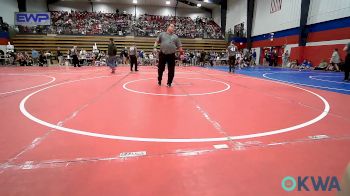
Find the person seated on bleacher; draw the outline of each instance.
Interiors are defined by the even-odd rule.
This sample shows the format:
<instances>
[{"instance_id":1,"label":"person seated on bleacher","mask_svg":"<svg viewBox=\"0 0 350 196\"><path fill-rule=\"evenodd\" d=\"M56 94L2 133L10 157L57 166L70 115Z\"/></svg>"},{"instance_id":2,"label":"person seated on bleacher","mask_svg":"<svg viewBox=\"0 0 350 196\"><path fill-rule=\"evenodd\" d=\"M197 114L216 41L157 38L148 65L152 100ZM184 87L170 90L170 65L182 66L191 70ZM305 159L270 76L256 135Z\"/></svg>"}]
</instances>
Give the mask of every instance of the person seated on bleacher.
<instances>
[{"instance_id":1,"label":"person seated on bleacher","mask_svg":"<svg viewBox=\"0 0 350 196\"><path fill-rule=\"evenodd\" d=\"M16 60L19 64L21 66L27 66L27 62L23 53L17 53Z\"/></svg>"},{"instance_id":2,"label":"person seated on bleacher","mask_svg":"<svg viewBox=\"0 0 350 196\"><path fill-rule=\"evenodd\" d=\"M31 56L32 55L30 55L26 52L24 52L24 56L26 63L27 66L32 66L33 64L33 60Z\"/></svg>"},{"instance_id":3,"label":"person seated on bleacher","mask_svg":"<svg viewBox=\"0 0 350 196\"><path fill-rule=\"evenodd\" d=\"M297 67L298 65L298 61L297 60L294 60L290 61L287 65L287 67L292 68L292 69Z\"/></svg>"},{"instance_id":4,"label":"person seated on bleacher","mask_svg":"<svg viewBox=\"0 0 350 196\"><path fill-rule=\"evenodd\" d=\"M323 59L320 64L316 67L315 68L314 70L326 70L326 69L328 66L328 64L326 60L324 59Z\"/></svg>"},{"instance_id":5,"label":"person seated on bleacher","mask_svg":"<svg viewBox=\"0 0 350 196\"><path fill-rule=\"evenodd\" d=\"M312 66L311 62L306 59L305 59L301 65L300 64L298 68L301 69L310 69Z\"/></svg>"}]
</instances>

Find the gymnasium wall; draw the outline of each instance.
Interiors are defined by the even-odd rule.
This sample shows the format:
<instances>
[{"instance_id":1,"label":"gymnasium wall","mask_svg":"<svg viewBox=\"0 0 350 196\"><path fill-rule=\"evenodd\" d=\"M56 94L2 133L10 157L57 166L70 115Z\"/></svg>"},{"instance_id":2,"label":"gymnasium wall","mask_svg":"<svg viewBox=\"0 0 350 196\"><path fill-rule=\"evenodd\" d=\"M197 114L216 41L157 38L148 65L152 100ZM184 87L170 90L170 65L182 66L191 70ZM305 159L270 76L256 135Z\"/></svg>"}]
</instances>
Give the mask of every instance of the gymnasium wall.
<instances>
[{"instance_id":1,"label":"gymnasium wall","mask_svg":"<svg viewBox=\"0 0 350 196\"><path fill-rule=\"evenodd\" d=\"M9 24L10 25L14 25L14 13L17 12L18 12L18 5L16 0L0 0L0 16L3 17L3 21Z\"/></svg>"},{"instance_id":2,"label":"gymnasium wall","mask_svg":"<svg viewBox=\"0 0 350 196\"><path fill-rule=\"evenodd\" d=\"M48 11L47 6L47 0L26 0L26 4L27 12L46 12Z\"/></svg>"},{"instance_id":3,"label":"gymnasium wall","mask_svg":"<svg viewBox=\"0 0 350 196\"><path fill-rule=\"evenodd\" d=\"M253 21L253 47L258 47L285 46L291 53L291 59L296 59L300 61L304 59L308 59L312 61L314 65L318 65L321 60L325 58L328 62L334 48L338 48L340 54L343 59L345 58L345 54L342 50L345 44L350 41L350 0L339 0L335 1L329 0L311 0L307 26L308 34L307 43L305 47L298 47L299 26L300 14L300 0L290 0L291 1L283 0L282 3L282 8L279 15L276 20L269 19L278 12L270 14L270 6L271 0L257 0L255 7L255 15ZM298 15L291 15L291 18L295 19L294 21L284 16L291 12L283 9L289 4L291 10L299 7ZM261 13L263 13L272 15L269 17ZM272 35L270 34L274 32L272 41L271 42ZM266 21L261 21L264 17ZM255 23L260 20L260 24ZM280 27L276 27L278 24Z\"/></svg>"},{"instance_id":4,"label":"gymnasium wall","mask_svg":"<svg viewBox=\"0 0 350 196\"><path fill-rule=\"evenodd\" d=\"M315 64L319 64L322 59L326 59L328 61L334 49L337 47L342 58L344 61L346 53L342 50L347 43L350 42L350 17L347 17L338 19L309 25L308 27L309 35L308 33L307 43L305 47L296 47L292 49L291 58L300 60L307 59L311 60Z\"/></svg>"},{"instance_id":5,"label":"gymnasium wall","mask_svg":"<svg viewBox=\"0 0 350 196\"><path fill-rule=\"evenodd\" d=\"M0 32L0 45L7 45L9 40L10 40L9 37L9 33L7 32Z\"/></svg>"},{"instance_id":6,"label":"gymnasium wall","mask_svg":"<svg viewBox=\"0 0 350 196\"><path fill-rule=\"evenodd\" d=\"M283 0L282 3L281 10L273 13L270 13L271 4L271 0L255 0L254 14L253 21L252 36L256 36L268 33L273 32L294 28L299 26L300 22L300 10L301 0Z\"/></svg>"},{"instance_id":7,"label":"gymnasium wall","mask_svg":"<svg viewBox=\"0 0 350 196\"><path fill-rule=\"evenodd\" d=\"M230 27L233 31L235 25L242 23L244 23L246 29L247 21L247 0L228 0L227 3L227 9L226 28L225 32L229 31ZM261 0L257 0L255 1L259 1Z\"/></svg>"},{"instance_id":8,"label":"gymnasium wall","mask_svg":"<svg viewBox=\"0 0 350 196\"><path fill-rule=\"evenodd\" d=\"M93 2L93 10L99 13L99 11L107 13L115 13L116 9L118 8L120 12L126 11L129 14L135 14L135 9L134 5L124 5L112 3L97 3ZM59 10L68 11L72 10L91 11L92 8L89 2L63 2L61 1L56 3L48 5L51 11L61 11ZM174 7L161 7L149 5L136 5L136 16L138 16L146 13L149 14L166 16L170 15L174 16L175 12ZM187 16L193 18L197 16L210 17L210 13L198 8L178 8L176 15L179 16Z\"/></svg>"},{"instance_id":9,"label":"gymnasium wall","mask_svg":"<svg viewBox=\"0 0 350 196\"><path fill-rule=\"evenodd\" d=\"M341 18L349 16L350 12L350 1L348 0L311 0L310 3L309 13L308 20L308 24L313 24L327 21Z\"/></svg>"}]
</instances>

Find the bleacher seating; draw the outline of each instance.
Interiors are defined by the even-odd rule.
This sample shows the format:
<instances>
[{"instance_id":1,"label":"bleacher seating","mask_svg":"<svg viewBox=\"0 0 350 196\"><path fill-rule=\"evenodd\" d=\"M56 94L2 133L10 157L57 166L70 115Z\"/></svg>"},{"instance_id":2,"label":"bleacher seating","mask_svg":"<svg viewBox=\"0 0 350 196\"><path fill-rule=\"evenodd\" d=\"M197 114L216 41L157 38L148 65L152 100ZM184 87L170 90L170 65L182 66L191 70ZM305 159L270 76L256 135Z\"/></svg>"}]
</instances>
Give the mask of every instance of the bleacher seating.
<instances>
[{"instance_id":1,"label":"bleacher seating","mask_svg":"<svg viewBox=\"0 0 350 196\"><path fill-rule=\"evenodd\" d=\"M17 51L21 52L30 51L33 49L40 51L56 51L59 46L64 54L65 53L74 46L78 46L78 49L83 49L87 51L92 51L92 46L96 43L99 49L106 51L109 39L109 38L113 37L120 53L122 48L127 47L134 43L138 46L138 48L147 52L151 52L155 41L155 37L141 37L123 36L125 37L117 36L84 36L62 35L57 35L53 36L47 35L21 34L17 34L13 39L13 43ZM226 49L226 43L224 40L216 39L189 39L181 38L184 50L198 50L213 51L220 52Z\"/></svg>"}]
</instances>

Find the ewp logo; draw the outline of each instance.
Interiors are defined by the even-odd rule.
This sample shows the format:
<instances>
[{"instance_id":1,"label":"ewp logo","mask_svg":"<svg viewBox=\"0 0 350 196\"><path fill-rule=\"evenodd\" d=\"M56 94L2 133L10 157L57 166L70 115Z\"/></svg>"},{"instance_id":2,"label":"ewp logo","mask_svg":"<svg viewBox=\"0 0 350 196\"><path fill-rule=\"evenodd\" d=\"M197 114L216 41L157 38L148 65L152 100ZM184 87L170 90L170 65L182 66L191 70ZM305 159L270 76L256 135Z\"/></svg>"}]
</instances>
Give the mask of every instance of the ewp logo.
<instances>
[{"instance_id":1,"label":"ewp logo","mask_svg":"<svg viewBox=\"0 0 350 196\"><path fill-rule=\"evenodd\" d=\"M319 176L317 178L313 176L307 176L303 177L299 176L296 181L294 177L288 176L282 180L282 184L281 184L283 189L288 192L293 191L297 188L297 191L310 191L310 187L312 192L313 191L331 191L335 190L337 191L341 191L338 180L336 176L327 176L325 179ZM311 180L311 185L310 183Z\"/></svg>"},{"instance_id":2,"label":"ewp logo","mask_svg":"<svg viewBox=\"0 0 350 196\"><path fill-rule=\"evenodd\" d=\"M30 26L43 25L50 25L51 20L50 19L50 14L49 12L37 13L33 13L19 12L21 13L16 13L15 16L16 25Z\"/></svg>"}]
</instances>

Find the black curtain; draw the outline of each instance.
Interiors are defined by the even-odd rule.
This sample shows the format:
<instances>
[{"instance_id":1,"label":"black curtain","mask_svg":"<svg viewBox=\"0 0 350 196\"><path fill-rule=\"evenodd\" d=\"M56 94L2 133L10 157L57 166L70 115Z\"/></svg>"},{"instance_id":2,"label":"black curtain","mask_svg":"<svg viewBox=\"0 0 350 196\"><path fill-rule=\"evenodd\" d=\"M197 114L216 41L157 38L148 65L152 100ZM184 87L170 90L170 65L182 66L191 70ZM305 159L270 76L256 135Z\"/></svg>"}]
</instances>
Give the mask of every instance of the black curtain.
<instances>
[{"instance_id":1,"label":"black curtain","mask_svg":"<svg viewBox=\"0 0 350 196\"><path fill-rule=\"evenodd\" d=\"M248 4L247 7L247 48L250 49L251 49L252 45L252 37L251 32L252 34L252 28L254 12L254 8L255 0L248 0L247 3Z\"/></svg>"},{"instance_id":2,"label":"black curtain","mask_svg":"<svg viewBox=\"0 0 350 196\"><path fill-rule=\"evenodd\" d=\"M308 11L309 13L310 0L302 0L301 3L301 9L299 33L299 46L306 46L307 39L308 35L307 25Z\"/></svg>"},{"instance_id":3,"label":"black curtain","mask_svg":"<svg viewBox=\"0 0 350 196\"><path fill-rule=\"evenodd\" d=\"M27 8L26 10L26 0L17 0L19 12L26 12Z\"/></svg>"}]
</instances>

